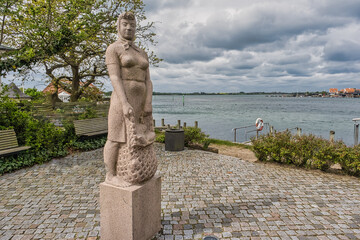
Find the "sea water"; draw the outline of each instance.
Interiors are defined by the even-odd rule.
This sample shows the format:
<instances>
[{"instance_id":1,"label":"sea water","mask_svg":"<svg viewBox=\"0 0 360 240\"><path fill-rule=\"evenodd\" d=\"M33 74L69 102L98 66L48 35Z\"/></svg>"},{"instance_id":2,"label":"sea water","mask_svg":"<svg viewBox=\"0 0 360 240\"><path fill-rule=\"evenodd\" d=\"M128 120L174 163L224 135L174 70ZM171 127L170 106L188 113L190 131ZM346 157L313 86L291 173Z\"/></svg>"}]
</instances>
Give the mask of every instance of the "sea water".
<instances>
[{"instance_id":1,"label":"sea water","mask_svg":"<svg viewBox=\"0 0 360 240\"><path fill-rule=\"evenodd\" d=\"M275 130L279 131L287 129L302 128L302 133L309 134L313 134L328 139L330 130L335 131L335 140L342 140L348 145L354 145L354 125L353 118L360 118L360 98L321 98L305 97L301 98L289 97L272 97L261 95L184 95L155 95L153 98L153 115L158 127L161 123L161 119L165 118L165 124L176 125L179 119L182 123L186 122L188 126L193 126L195 121L198 121L200 128L212 138L234 141L234 133L233 129L244 126L255 125L256 118L261 118L265 123L269 123ZM255 127L241 129L237 131L236 141L241 142L249 140L256 132L253 131ZM259 133L266 133L266 129Z\"/></svg>"}]
</instances>

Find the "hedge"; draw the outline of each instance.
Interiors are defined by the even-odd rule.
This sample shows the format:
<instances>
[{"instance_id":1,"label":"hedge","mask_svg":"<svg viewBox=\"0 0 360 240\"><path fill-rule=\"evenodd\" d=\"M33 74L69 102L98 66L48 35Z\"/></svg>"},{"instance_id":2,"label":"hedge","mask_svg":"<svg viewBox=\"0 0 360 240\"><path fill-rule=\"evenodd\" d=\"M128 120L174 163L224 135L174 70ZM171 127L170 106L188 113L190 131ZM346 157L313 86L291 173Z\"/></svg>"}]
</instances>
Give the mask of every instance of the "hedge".
<instances>
[{"instance_id":1,"label":"hedge","mask_svg":"<svg viewBox=\"0 0 360 240\"><path fill-rule=\"evenodd\" d=\"M334 164L339 163L341 166L343 171L349 175L360 176L360 146L350 147L346 146L342 141L331 142L325 139L311 135L294 136L288 131L260 136L257 140L252 138L253 150L257 158L261 161L267 161L276 162L284 164L291 164L312 169L319 169L325 171L329 169Z\"/></svg>"},{"instance_id":2,"label":"hedge","mask_svg":"<svg viewBox=\"0 0 360 240\"><path fill-rule=\"evenodd\" d=\"M13 129L16 133L19 145L24 145L31 146L31 149L18 154L10 156L0 157L0 175L22 168L32 166L36 164L41 164L54 158L66 156L69 152L78 150L85 151L103 147L106 141L106 137L102 136L95 138L79 140L76 136L72 122L63 122L63 127L61 128L56 126L45 118L38 119L33 117L31 113L33 109L33 106L31 102L26 104L18 103L11 99L5 96L0 96L0 130ZM93 114L89 114L82 117L88 117ZM91 113L90 109L85 113Z\"/></svg>"}]
</instances>

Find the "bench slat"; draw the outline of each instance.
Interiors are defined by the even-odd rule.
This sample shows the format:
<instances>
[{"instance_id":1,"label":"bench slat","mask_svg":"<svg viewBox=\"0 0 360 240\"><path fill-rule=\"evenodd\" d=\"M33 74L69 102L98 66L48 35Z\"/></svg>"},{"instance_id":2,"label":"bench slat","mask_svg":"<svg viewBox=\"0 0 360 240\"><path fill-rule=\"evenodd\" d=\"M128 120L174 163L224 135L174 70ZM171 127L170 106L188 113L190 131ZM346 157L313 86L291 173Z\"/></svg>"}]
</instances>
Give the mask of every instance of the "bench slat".
<instances>
[{"instance_id":1,"label":"bench slat","mask_svg":"<svg viewBox=\"0 0 360 240\"><path fill-rule=\"evenodd\" d=\"M0 151L0 155L6 155L15 153L23 151L32 148L28 146L21 146L23 147L18 147L9 149L3 150Z\"/></svg>"},{"instance_id":2,"label":"bench slat","mask_svg":"<svg viewBox=\"0 0 360 240\"><path fill-rule=\"evenodd\" d=\"M15 131L12 129L8 129L10 130L0 130L0 156L6 155L10 154L15 153L29 149L30 148L32 147L27 146L23 146L19 147Z\"/></svg>"},{"instance_id":3,"label":"bench slat","mask_svg":"<svg viewBox=\"0 0 360 240\"><path fill-rule=\"evenodd\" d=\"M74 124L76 135L83 136L93 136L107 133L108 131L108 124L107 117L102 117L100 118L96 118L80 120L76 120L75 119Z\"/></svg>"},{"instance_id":4,"label":"bench slat","mask_svg":"<svg viewBox=\"0 0 360 240\"><path fill-rule=\"evenodd\" d=\"M13 129L8 129L10 130L0 130L0 150L4 150L7 149L14 148L18 147L18 144L15 132Z\"/></svg>"}]
</instances>

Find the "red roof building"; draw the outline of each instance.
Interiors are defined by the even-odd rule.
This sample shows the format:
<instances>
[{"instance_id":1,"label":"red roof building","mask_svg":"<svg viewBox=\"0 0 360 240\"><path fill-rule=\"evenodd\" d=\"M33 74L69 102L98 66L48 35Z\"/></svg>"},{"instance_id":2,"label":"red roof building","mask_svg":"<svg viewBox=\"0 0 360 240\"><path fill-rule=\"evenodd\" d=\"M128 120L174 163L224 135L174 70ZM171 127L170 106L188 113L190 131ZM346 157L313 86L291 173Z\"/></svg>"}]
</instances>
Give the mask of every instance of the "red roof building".
<instances>
[{"instance_id":1,"label":"red roof building","mask_svg":"<svg viewBox=\"0 0 360 240\"><path fill-rule=\"evenodd\" d=\"M336 88L330 88L329 91L330 94L338 94L338 89Z\"/></svg>"},{"instance_id":2,"label":"red roof building","mask_svg":"<svg viewBox=\"0 0 360 240\"><path fill-rule=\"evenodd\" d=\"M68 92L59 86L58 89L58 96L61 101L65 102L69 102L70 100L71 93ZM94 85L92 84L91 83L87 89L90 90L85 92L91 92L91 94L102 94L102 92ZM55 91L55 87L52 82L41 92L45 93L49 93L53 94ZM62 80L62 84L70 86L71 84L71 82L67 80ZM80 83L81 86L85 84L81 82Z\"/></svg>"}]
</instances>

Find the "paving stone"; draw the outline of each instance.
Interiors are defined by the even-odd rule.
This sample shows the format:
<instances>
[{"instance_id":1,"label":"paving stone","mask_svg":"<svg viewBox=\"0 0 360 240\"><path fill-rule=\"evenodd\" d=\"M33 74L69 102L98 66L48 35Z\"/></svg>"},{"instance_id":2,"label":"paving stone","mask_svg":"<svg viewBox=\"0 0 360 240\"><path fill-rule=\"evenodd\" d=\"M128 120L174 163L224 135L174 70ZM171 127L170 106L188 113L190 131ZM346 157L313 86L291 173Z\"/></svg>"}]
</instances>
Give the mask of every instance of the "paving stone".
<instances>
[{"instance_id":1,"label":"paving stone","mask_svg":"<svg viewBox=\"0 0 360 240\"><path fill-rule=\"evenodd\" d=\"M213 235L223 239L360 239L360 182L358 178L350 177L256 162L252 163L235 158L196 150L188 150L177 152L165 152L163 144L155 144L159 165L159 172L162 176L162 232L156 235L156 239L202 239L207 235ZM0 240L27 239L85 239L94 240L100 238L99 185L103 180L105 174L102 148L94 151L78 153L40 165L0 176Z\"/></svg>"}]
</instances>

